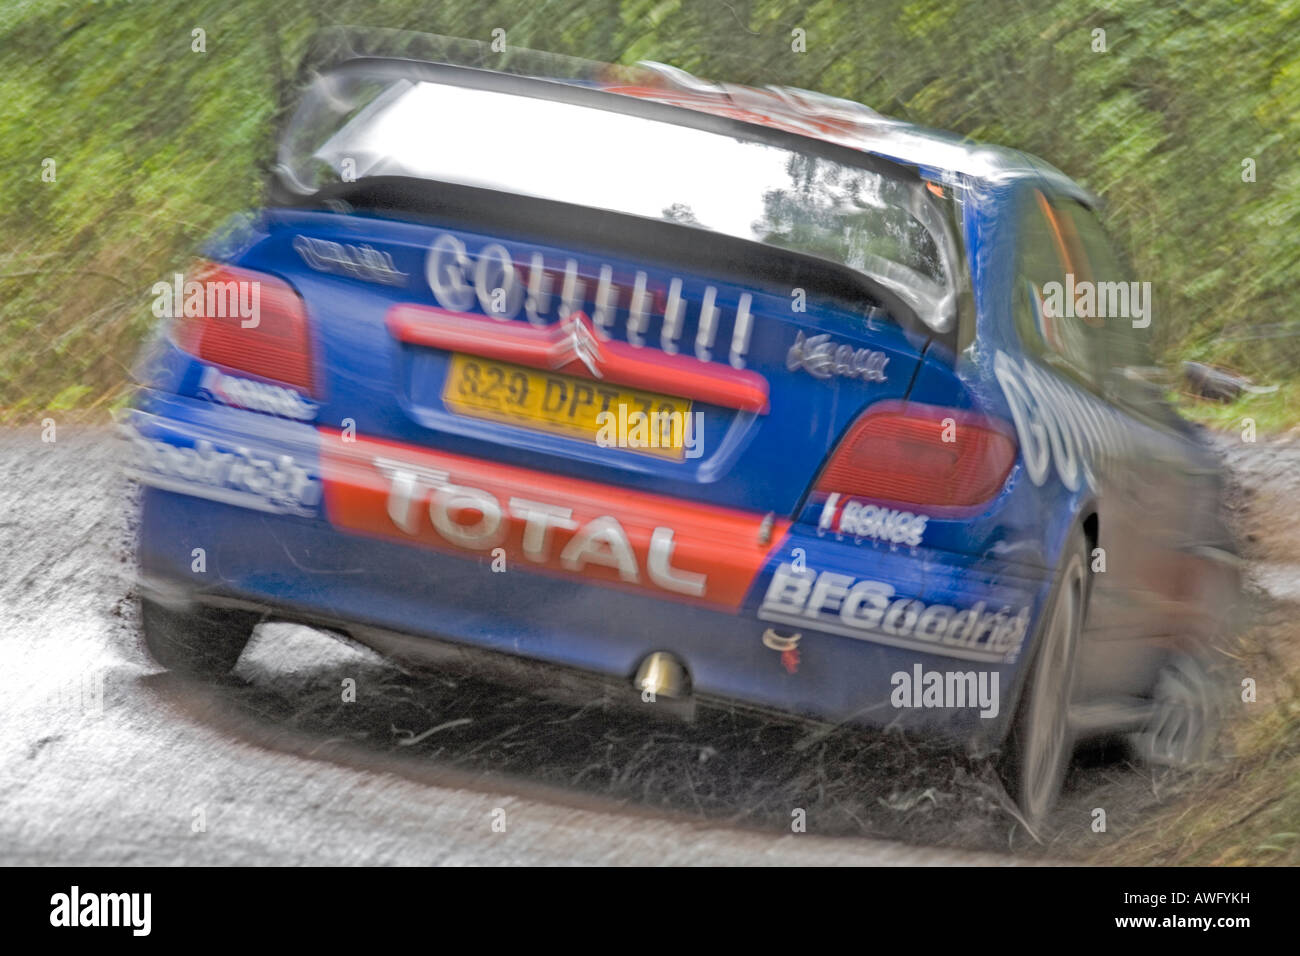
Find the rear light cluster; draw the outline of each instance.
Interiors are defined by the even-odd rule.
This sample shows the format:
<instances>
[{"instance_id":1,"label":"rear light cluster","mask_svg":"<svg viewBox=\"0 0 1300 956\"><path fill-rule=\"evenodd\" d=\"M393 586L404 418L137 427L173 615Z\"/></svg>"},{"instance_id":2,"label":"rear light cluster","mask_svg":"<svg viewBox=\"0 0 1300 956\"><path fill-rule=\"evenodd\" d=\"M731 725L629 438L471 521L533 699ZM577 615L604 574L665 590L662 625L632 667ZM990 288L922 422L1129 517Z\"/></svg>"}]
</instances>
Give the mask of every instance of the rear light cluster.
<instances>
[{"instance_id":1,"label":"rear light cluster","mask_svg":"<svg viewBox=\"0 0 1300 956\"><path fill-rule=\"evenodd\" d=\"M178 314L172 337L180 348L205 361L296 387L309 395L314 395L313 364L309 323L303 299L283 280L267 274L216 263L201 263L188 278L198 283L203 292L201 314ZM192 304L188 312L197 311Z\"/></svg>"},{"instance_id":2,"label":"rear light cluster","mask_svg":"<svg viewBox=\"0 0 1300 956\"><path fill-rule=\"evenodd\" d=\"M905 504L945 507L974 506L990 500L1001 489L1015 461L1018 447L1005 429L992 420L957 409L892 403L886 408L873 408L853 423L832 454L815 485L817 491Z\"/></svg>"}]
</instances>

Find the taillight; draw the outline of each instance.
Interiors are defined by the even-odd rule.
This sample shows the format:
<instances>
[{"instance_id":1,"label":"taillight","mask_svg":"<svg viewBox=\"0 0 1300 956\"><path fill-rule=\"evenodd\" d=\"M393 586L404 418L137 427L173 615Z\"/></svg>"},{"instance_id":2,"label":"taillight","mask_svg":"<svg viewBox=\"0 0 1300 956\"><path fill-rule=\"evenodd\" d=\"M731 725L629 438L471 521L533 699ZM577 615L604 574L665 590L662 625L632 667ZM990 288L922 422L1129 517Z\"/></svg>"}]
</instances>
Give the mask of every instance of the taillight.
<instances>
[{"instance_id":1,"label":"taillight","mask_svg":"<svg viewBox=\"0 0 1300 956\"><path fill-rule=\"evenodd\" d=\"M911 404L891 403L871 409L854 422L837 446L816 483L817 491L916 505L959 507L981 504L997 494L1015 462L1016 444L1006 429L994 421L962 410Z\"/></svg>"},{"instance_id":2,"label":"taillight","mask_svg":"<svg viewBox=\"0 0 1300 956\"><path fill-rule=\"evenodd\" d=\"M271 275L216 263L203 263L190 277L183 300L176 305L177 318L173 333L177 346L206 361L297 387L308 394L314 394L313 367L309 324L303 300L287 283Z\"/></svg>"}]
</instances>

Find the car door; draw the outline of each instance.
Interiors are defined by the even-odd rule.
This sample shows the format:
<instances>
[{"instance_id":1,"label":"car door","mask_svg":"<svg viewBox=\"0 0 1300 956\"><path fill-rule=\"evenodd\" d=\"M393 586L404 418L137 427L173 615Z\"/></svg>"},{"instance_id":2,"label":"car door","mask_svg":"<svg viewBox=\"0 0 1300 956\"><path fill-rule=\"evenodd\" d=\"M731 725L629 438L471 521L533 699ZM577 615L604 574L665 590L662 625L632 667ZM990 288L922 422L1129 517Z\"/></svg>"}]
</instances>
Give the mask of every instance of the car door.
<instances>
[{"instance_id":1,"label":"car door","mask_svg":"<svg viewBox=\"0 0 1300 956\"><path fill-rule=\"evenodd\" d=\"M1101 346L1101 385L1106 400L1123 411L1133 436L1125 462L1127 492L1139 534L1127 559L1118 566L1130 581L1132 596L1139 602L1137 627L1148 636L1176 631L1187 594L1186 557L1203 540L1205 504L1214 498L1210 484L1216 473L1199 452L1189 427L1166 401L1151 347L1151 332L1157 325L1151 301L1153 284L1139 278L1116 251L1094 213L1079 202L1066 201L1059 204L1079 237L1087 278L1094 286L1098 314L1095 326Z\"/></svg>"},{"instance_id":2,"label":"car door","mask_svg":"<svg viewBox=\"0 0 1300 956\"><path fill-rule=\"evenodd\" d=\"M1108 362L1103 329L1095 322L1061 306L1061 298L1092 271L1065 197L1052 196L1045 190L1034 190L1021 210L1013 311L1017 333L1027 358L1050 372L1062 387L1070 388L1092 413L1099 441L1110 453L1089 463L1098 508L1101 554L1094 556L1094 567L1105 572L1095 574L1087 629L1110 639L1131 635L1142 630L1143 609L1131 586L1148 558L1147 515L1138 501L1140 481L1120 433L1128 434L1132 427L1127 414L1115 412L1105 386Z\"/></svg>"}]
</instances>

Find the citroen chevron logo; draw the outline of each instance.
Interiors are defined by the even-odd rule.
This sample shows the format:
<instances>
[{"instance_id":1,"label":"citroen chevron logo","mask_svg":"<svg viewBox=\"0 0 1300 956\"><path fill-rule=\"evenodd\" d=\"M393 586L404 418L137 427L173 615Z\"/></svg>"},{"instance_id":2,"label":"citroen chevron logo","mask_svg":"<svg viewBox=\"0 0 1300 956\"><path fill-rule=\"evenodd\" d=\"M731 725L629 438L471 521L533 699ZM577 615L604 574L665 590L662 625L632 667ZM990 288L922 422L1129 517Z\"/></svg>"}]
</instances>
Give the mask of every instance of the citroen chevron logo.
<instances>
[{"instance_id":1,"label":"citroen chevron logo","mask_svg":"<svg viewBox=\"0 0 1300 956\"><path fill-rule=\"evenodd\" d=\"M584 313L576 310L561 322L561 339L552 347L550 358L552 369L559 369L575 360L581 361L594 378L604 378L597 364L602 361L599 343Z\"/></svg>"}]
</instances>

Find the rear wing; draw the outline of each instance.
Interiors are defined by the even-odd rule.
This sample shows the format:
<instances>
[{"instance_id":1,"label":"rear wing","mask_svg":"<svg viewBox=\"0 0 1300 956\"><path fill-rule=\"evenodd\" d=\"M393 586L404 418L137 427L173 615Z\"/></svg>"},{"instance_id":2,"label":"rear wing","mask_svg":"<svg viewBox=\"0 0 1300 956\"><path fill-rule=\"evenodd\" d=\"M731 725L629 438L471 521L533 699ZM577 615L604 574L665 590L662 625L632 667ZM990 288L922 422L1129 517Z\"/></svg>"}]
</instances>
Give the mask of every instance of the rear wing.
<instances>
[{"instance_id":1,"label":"rear wing","mask_svg":"<svg viewBox=\"0 0 1300 956\"><path fill-rule=\"evenodd\" d=\"M365 152L358 145L375 147L353 176L403 176L445 183L441 170L393 162L392 140L366 143L359 134L374 115L404 99L397 84L489 91L498 97L515 96L641 118L648 127L694 129L739 142L759 143L833 168L866 170L897 191L885 204L849 190L838 201L864 219L873 206L905 213L905 223L934 248L921 259L925 272L892 254L883 257L859 242L831 261L863 276L881 298L898 302L931 333L952 333L957 323L958 303L966 282L950 190L925 179L918 168L845 145L853 126L892 122L857 104L804 91L769 88L768 92L701 80L675 68L653 63L621 66L513 47L496 50L490 43L399 31L335 28L317 36L302 63L303 103L314 96L316 114L302 118L303 106L282 127L276 170L280 196L311 197L319 185L298 174L304 165L336 166L343 157ZM899 248L916 250L919 241L886 225L868 228L867 236L892 237ZM349 96L365 81L393 84L375 99ZM689 226L717 232L714 224L686 221ZM331 131L327 142L309 138L323 129ZM754 237L723 229L732 237L754 242ZM794 249L824 259L825 252ZM582 205L581 197L566 196L568 203ZM312 164L303 164L302 155L309 150ZM450 179L453 184L474 185L465 179ZM766 244L772 240L766 232L756 240ZM408 155L433 155L413 148Z\"/></svg>"}]
</instances>

